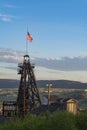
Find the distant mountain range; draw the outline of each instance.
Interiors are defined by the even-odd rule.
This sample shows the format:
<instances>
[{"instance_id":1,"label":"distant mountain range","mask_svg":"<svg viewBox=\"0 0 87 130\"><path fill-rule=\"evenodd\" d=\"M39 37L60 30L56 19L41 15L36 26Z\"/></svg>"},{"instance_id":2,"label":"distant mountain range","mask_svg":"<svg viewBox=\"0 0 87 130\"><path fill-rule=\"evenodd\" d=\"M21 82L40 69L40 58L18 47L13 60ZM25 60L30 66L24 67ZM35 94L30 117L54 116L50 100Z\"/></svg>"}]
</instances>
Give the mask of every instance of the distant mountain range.
<instances>
[{"instance_id":1,"label":"distant mountain range","mask_svg":"<svg viewBox=\"0 0 87 130\"><path fill-rule=\"evenodd\" d=\"M46 88L46 84L48 83L52 84L52 87L55 88L67 88L82 89L87 89L87 83L78 82L78 81L63 80L38 80L37 83L38 87L41 88ZM0 86L1 90L3 88L18 88L20 83L20 81L19 80L5 79L0 79Z\"/></svg>"},{"instance_id":2,"label":"distant mountain range","mask_svg":"<svg viewBox=\"0 0 87 130\"><path fill-rule=\"evenodd\" d=\"M69 88L82 89L87 89L87 83L84 83L76 81L64 80L38 80L37 83L39 87L46 87L46 84L50 83L51 85L52 83L52 87L55 88Z\"/></svg>"},{"instance_id":3,"label":"distant mountain range","mask_svg":"<svg viewBox=\"0 0 87 130\"><path fill-rule=\"evenodd\" d=\"M0 88L18 88L20 81L16 80L8 79L0 79Z\"/></svg>"}]
</instances>

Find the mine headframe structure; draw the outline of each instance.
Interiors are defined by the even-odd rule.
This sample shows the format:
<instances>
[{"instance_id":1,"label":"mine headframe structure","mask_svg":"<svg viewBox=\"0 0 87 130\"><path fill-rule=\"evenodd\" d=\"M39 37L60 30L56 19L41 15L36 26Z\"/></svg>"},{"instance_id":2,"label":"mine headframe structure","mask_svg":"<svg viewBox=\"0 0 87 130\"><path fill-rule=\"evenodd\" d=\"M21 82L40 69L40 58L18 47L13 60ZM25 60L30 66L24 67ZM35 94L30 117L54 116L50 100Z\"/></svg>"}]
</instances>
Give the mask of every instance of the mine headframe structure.
<instances>
[{"instance_id":1,"label":"mine headframe structure","mask_svg":"<svg viewBox=\"0 0 87 130\"><path fill-rule=\"evenodd\" d=\"M24 55L23 63L19 63L18 66L19 67L18 74L20 74L21 75L19 88L18 93L17 101L18 111L19 116L23 116L25 115L35 108L41 105L41 101L39 93L37 86L36 80L35 77L33 70L34 66L34 63L33 66L30 62L30 60L29 55Z\"/></svg>"}]
</instances>

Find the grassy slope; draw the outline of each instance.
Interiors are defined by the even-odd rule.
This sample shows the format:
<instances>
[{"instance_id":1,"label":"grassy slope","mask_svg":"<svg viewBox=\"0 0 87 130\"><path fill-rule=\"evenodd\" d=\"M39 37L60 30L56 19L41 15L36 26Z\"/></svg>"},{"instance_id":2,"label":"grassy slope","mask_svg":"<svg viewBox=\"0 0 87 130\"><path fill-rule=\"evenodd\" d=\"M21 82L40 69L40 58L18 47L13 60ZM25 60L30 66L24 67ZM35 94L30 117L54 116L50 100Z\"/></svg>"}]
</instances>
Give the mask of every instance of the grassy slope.
<instances>
[{"instance_id":1,"label":"grassy slope","mask_svg":"<svg viewBox=\"0 0 87 130\"><path fill-rule=\"evenodd\" d=\"M23 120L16 118L15 121L6 122L5 124L1 125L0 126L0 130L12 130L10 129L15 130L87 130L87 113L82 113L78 115L74 115L70 113L64 112L56 112L56 113L52 115L48 112L44 113L46 114L42 114L39 116L27 115Z\"/></svg>"}]
</instances>

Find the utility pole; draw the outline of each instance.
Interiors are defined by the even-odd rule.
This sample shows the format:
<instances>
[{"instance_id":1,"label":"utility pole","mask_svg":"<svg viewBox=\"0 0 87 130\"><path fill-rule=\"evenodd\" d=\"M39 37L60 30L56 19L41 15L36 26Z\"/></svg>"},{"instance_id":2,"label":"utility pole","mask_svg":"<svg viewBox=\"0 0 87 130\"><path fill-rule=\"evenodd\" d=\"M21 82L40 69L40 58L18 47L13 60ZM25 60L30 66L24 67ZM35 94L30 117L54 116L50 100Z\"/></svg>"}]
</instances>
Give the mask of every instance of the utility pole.
<instances>
[{"instance_id":1,"label":"utility pole","mask_svg":"<svg viewBox=\"0 0 87 130\"><path fill-rule=\"evenodd\" d=\"M49 83L45 85L48 87L48 107L50 104L50 89L52 86L53 85Z\"/></svg>"}]
</instances>

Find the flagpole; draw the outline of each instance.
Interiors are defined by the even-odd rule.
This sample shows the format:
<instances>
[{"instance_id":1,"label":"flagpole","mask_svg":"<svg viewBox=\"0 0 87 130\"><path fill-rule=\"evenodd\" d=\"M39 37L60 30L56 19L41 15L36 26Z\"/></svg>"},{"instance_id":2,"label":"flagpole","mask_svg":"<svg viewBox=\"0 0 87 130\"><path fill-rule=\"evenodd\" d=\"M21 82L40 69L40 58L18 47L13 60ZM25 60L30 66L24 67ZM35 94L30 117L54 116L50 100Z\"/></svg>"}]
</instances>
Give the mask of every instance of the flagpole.
<instances>
[{"instance_id":1,"label":"flagpole","mask_svg":"<svg viewBox=\"0 0 87 130\"><path fill-rule=\"evenodd\" d=\"M26 55L28 55L28 39L31 43L33 39L32 37L28 31L28 27L27 26L27 31L26 44Z\"/></svg>"},{"instance_id":2,"label":"flagpole","mask_svg":"<svg viewBox=\"0 0 87 130\"><path fill-rule=\"evenodd\" d=\"M28 55L28 41L26 37L26 55Z\"/></svg>"},{"instance_id":3,"label":"flagpole","mask_svg":"<svg viewBox=\"0 0 87 130\"><path fill-rule=\"evenodd\" d=\"M26 55L28 55L28 40L26 36ZM27 27L27 34L28 32L28 25Z\"/></svg>"}]
</instances>

